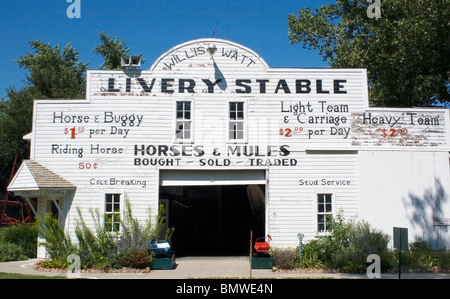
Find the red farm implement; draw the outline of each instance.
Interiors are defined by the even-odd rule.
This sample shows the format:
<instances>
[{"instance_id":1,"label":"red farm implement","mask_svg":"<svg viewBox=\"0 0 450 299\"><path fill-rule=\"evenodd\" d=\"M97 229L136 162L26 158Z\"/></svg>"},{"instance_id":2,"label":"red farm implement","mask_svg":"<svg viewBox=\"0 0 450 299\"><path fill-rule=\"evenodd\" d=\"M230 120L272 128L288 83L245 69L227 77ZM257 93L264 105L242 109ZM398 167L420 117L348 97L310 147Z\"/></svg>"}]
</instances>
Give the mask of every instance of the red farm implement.
<instances>
[{"instance_id":1,"label":"red farm implement","mask_svg":"<svg viewBox=\"0 0 450 299\"><path fill-rule=\"evenodd\" d=\"M21 223L27 223L32 222L32 213L30 208L28 204L25 200L19 199L14 198L10 193L10 192L6 190L3 200L0 200L0 226L6 226L15 225ZM17 155L14 160L13 165L9 179L8 184L11 183L15 173L18 160Z\"/></svg>"}]
</instances>

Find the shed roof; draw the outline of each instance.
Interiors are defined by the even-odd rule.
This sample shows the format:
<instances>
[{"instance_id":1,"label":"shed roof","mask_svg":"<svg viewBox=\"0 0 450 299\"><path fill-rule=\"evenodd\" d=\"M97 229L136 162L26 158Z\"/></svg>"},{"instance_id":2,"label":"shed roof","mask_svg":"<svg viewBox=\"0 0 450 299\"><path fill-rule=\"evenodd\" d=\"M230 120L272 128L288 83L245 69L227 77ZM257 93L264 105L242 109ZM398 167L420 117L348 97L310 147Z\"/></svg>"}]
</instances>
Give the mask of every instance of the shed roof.
<instances>
[{"instance_id":1,"label":"shed roof","mask_svg":"<svg viewBox=\"0 0 450 299\"><path fill-rule=\"evenodd\" d=\"M60 188L75 189L76 187L71 183L57 174L47 168L36 162L31 160L24 160L21 166L8 187L8 191L21 191L38 190L52 188Z\"/></svg>"}]
</instances>

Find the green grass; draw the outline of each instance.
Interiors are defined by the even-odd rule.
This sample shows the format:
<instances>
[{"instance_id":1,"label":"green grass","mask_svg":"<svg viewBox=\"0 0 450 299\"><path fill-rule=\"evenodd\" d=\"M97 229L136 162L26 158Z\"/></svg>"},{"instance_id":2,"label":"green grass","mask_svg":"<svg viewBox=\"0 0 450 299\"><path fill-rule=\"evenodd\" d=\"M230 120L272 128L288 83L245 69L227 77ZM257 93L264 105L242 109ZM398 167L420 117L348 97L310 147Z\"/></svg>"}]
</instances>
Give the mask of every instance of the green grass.
<instances>
[{"instance_id":1,"label":"green grass","mask_svg":"<svg viewBox=\"0 0 450 299\"><path fill-rule=\"evenodd\" d=\"M30 275L17 274L7 273L0 273L0 279L66 279L66 277L58 276L56 277L52 276L48 276Z\"/></svg>"}]
</instances>

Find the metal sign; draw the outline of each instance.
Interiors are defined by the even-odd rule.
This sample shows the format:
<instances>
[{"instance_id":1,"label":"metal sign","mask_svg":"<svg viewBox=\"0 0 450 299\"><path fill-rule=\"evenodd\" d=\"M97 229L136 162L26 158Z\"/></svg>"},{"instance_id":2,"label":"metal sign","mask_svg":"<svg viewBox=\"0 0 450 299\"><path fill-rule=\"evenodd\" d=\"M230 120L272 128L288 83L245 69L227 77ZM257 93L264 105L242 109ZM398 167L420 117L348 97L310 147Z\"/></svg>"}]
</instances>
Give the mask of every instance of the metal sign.
<instances>
[{"instance_id":1,"label":"metal sign","mask_svg":"<svg viewBox=\"0 0 450 299\"><path fill-rule=\"evenodd\" d=\"M394 227L393 231L394 247L395 249L404 250L408 250L408 229L406 228Z\"/></svg>"}]
</instances>

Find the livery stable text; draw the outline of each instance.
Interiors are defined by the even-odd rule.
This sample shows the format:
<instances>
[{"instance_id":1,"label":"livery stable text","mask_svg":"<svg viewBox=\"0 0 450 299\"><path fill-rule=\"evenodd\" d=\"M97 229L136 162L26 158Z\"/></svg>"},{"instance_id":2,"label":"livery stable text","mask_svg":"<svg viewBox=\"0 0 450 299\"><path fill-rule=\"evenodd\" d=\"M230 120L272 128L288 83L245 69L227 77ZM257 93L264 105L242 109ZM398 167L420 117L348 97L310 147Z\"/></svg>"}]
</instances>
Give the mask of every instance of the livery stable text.
<instances>
[{"instance_id":1,"label":"livery stable text","mask_svg":"<svg viewBox=\"0 0 450 299\"><path fill-rule=\"evenodd\" d=\"M147 93L158 92L171 94L176 93L198 93L198 89L203 93L206 87L206 93L214 93L216 86L220 88L222 83L227 80L224 78L220 78L213 81L209 79L202 79L198 80L192 79L156 78L148 78L147 80L141 77L136 78L125 78L125 82L117 85L116 78L108 78L108 87L100 87L102 92L113 93L130 93L132 90L132 86L138 86L143 91ZM270 92L276 94L282 92L286 94L294 93L301 94L308 94L312 93L323 94L347 94L344 84L348 81L344 79L334 79L326 80L326 83L332 84L332 88L326 89L324 86L324 79L311 80L307 79L296 79L294 84L290 83L285 79L279 79L275 87L270 90L267 88L272 81L268 79L236 79L234 92L242 94L259 93L264 94ZM153 89L158 81L159 89ZM133 84L133 79L136 81Z\"/></svg>"}]
</instances>

